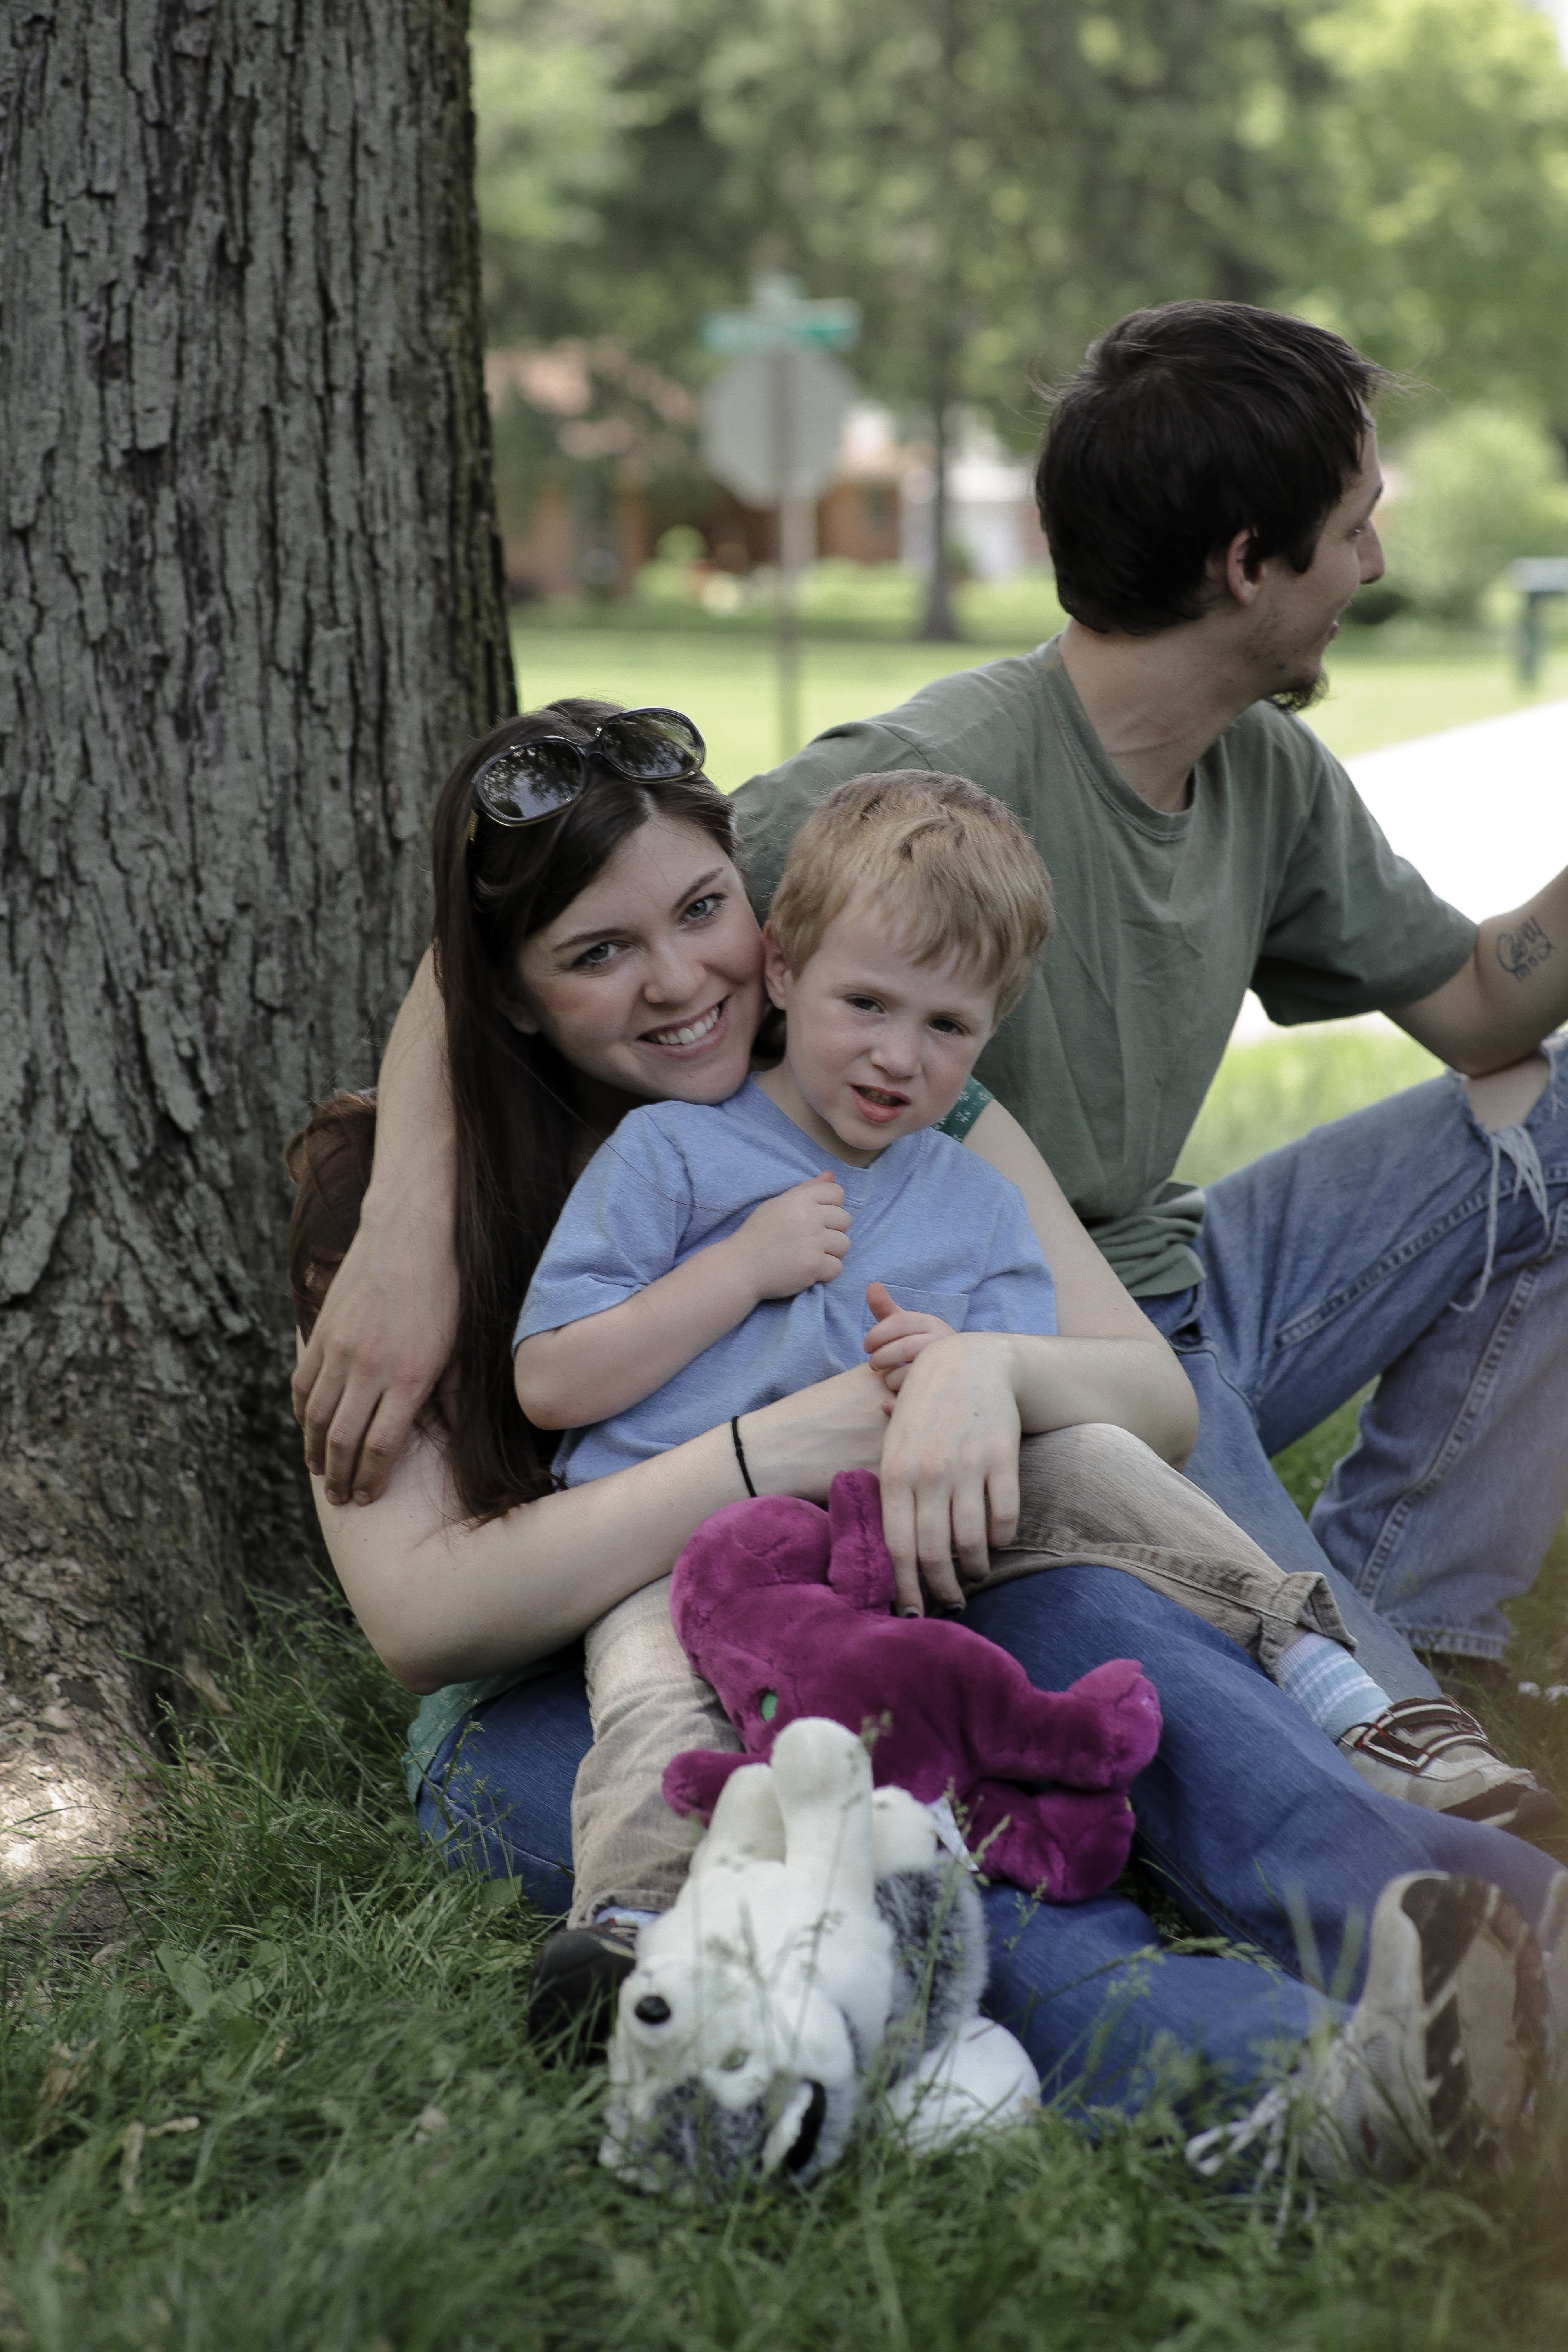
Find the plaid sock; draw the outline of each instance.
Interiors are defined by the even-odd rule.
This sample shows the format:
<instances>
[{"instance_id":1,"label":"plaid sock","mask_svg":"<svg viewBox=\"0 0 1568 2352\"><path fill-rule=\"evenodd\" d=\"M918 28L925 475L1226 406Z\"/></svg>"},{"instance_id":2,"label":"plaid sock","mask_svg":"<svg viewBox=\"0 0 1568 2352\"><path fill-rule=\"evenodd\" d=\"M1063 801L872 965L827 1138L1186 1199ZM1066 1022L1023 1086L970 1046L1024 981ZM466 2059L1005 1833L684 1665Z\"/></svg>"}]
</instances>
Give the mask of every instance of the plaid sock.
<instances>
[{"instance_id":1,"label":"plaid sock","mask_svg":"<svg viewBox=\"0 0 1568 2352\"><path fill-rule=\"evenodd\" d=\"M1309 1632L1300 1636L1281 1656L1277 1670L1278 1684L1329 1738L1337 1741L1354 1726L1371 1720L1391 1704L1387 1695L1356 1663L1353 1655L1338 1643Z\"/></svg>"}]
</instances>

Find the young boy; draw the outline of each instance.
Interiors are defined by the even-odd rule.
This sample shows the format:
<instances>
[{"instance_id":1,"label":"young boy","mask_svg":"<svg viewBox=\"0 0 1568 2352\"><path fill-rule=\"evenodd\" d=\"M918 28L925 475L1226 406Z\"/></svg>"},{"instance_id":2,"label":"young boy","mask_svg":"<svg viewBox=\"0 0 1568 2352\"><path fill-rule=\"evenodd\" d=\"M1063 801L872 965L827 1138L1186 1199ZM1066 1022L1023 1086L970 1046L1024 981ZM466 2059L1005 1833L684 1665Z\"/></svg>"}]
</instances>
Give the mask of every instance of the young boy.
<instances>
[{"instance_id":1,"label":"young boy","mask_svg":"<svg viewBox=\"0 0 1568 2352\"><path fill-rule=\"evenodd\" d=\"M855 780L837 789L798 832L764 931L766 986L785 1019L784 1058L718 1106L654 1103L630 1112L584 1172L542 1256L519 1319L514 1373L520 1402L536 1425L567 1430L555 1468L569 1485L596 1478L730 1420L742 1475L744 1414L865 1359L896 1389L919 1349L952 1329L1055 1332L1055 1287L1016 1187L934 1127L955 1105L982 1048L1022 992L1052 929L1049 877L1022 825L1003 804L963 780L915 770ZM574 1807L575 1926L629 1929L676 1893L685 1853L658 1823L662 1765L682 1747L723 1743L710 1712L693 1736L694 1677L682 1678L662 1586L612 1611L587 1636L595 1750L581 1768ZM1296 1673L1314 1660L1338 1709L1367 1721L1389 1704L1341 1643L1309 1632L1283 1643ZM616 1791L607 1809L588 1789Z\"/></svg>"},{"instance_id":2,"label":"young boy","mask_svg":"<svg viewBox=\"0 0 1568 2352\"><path fill-rule=\"evenodd\" d=\"M653 1103L628 1113L575 1186L539 1265L518 1324L515 1372L519 1400L535 1425L570 1430L554 1465L569 1485L584 1484L860 1361L873 1323L877 1369L894 1377L939 1332L957 1328L1055 1332L1055 1289L1016 1187L934 1129L960 1095L981 1049L1021 992L1050 933L1051 903L1047 872L1018 822L996 802L957 779L893 777L847 788L805 831L781 885L764 937L766 987L786 1020L784 1059L721 1104ZM870 1283L898 1285L899 1316L889 1301L864 1312Z\"/></svg>"}]
</instances>

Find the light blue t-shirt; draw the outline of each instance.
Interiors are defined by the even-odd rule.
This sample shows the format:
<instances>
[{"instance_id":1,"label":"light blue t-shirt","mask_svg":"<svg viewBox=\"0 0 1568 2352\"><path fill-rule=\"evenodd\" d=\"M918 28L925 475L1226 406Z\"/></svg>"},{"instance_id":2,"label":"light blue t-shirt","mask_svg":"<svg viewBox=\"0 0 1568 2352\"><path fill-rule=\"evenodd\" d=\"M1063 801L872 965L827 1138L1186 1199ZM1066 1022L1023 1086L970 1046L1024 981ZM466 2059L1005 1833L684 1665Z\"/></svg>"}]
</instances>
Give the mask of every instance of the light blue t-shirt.
<instances>
[{"instance_id":1,"label":"light blue t-shirt","mask_svg":"<svg viewBox=\"0 0 1568 2352\"><path fill-rule=\"evenodd\" d=\"M828 1169L843 1188L850 1219L849 1249L837 1276L785 1299L766 1301L642 1402L604 1423L566 1434L554 1468L572 1486L608 1475L865 1360L862 1342L872 1323L864 1292L873 1278L886 1283L898 1307L933 1312L957 1329L1055 1333L1055 1286L1016 1187L974 1154L932 1129L899 1139L864 1169L826 1155L749 1079L737 1094L714 1106L668 1102L639 1107L625 1117L574 1187L529 1287L513 1343L619 1305L700 1250L732 1234L761 1202Z\"/></svg>"}]
</instances>

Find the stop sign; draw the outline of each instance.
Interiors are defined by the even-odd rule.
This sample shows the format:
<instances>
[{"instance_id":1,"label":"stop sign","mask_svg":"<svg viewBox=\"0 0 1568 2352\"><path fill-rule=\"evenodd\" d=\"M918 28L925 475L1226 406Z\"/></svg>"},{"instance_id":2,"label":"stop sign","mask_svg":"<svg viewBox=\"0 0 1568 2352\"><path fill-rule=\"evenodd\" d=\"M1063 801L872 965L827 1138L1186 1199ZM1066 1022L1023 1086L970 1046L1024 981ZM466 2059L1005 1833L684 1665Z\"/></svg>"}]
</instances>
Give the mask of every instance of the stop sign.
<instances>
[{"instance_id":1,"label":"stop sign","mask_svg":"<svg viewBox=\"0 0 1568 2352\"><path fill-rule=\"evenodd\" d=\"M759 508L818 498L833 478L845 417L858 393L854 377L835 360L809 348L789 347L742 358L726 368L710 388L704 402L702 453L706 469L744 503Z\"/></svg>"}]
</instances>

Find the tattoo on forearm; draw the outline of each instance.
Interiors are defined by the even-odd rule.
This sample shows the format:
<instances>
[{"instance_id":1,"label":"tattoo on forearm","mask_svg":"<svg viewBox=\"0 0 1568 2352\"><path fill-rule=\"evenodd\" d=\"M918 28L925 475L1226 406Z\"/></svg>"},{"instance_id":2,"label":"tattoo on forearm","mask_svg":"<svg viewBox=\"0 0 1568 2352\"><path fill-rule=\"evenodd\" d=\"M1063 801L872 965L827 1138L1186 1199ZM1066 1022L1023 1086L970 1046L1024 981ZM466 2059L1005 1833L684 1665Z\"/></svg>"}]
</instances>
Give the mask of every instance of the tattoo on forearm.
<instances>
[{"instance_id":1,"label":"tattoo on forearm","mask_svg":"<svg viewBox=\"0 0 1568 2352\"><path fill-rule=\"evenodd\" d=\"M1497 940L1496 954L1502 970L1517 981L1525 981L1534 973L1554 951L1554 944L1537 918L1530 917L1518 929L1501 931Z\"/></svg>"}]
</instances>

